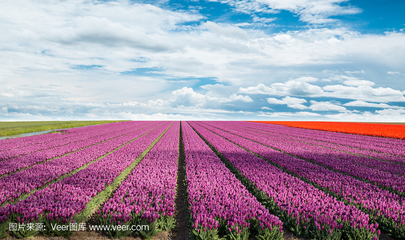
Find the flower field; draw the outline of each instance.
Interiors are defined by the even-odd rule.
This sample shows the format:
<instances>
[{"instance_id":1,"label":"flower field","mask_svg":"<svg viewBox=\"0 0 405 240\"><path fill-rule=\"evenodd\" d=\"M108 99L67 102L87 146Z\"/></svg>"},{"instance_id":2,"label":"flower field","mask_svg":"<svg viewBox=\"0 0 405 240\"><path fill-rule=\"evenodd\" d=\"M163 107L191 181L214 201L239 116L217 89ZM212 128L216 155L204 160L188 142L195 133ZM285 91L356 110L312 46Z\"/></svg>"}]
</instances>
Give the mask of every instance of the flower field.
<instances>
[{"instance_id":1,"label":"flower field","mask_svg":"<svg viewBox=\"0 0 405 240\"><path fill-rule=\"evenodd\" d=\"M405 141L396 136L376 137L288 127L280 124L267 124L254 122L214 121L167 122L163 121L128 121L69 129L54 133L0 141L0 238L11 236L21 238L39 235L68 237L75 234L74 224L97 224L108 227L102 229L99 234L111 238L134 237L150 239L160 232L171 233L183 219L188 223L183 231L191 238L201 240L229 239L236 240L259 239L282 239L287 232L306 239L327 239L334 240L347 239L370 240L391 238L396 239L405 239ZM130 230L133 225L148 225L148 230ZM177 235L173 235L171 239L185 239ZM182 210L178 204L184 204L186 210ZM179 176L184 176L184 180L178 181ZM180 203L176 199L184 195ZM26 226L43 226L38 228Z\"/></svg>"},{"instance_id":2,"label":"flower field","mask_svg":"<svg viewBox=\"0 0 405 240\"><path fill-rule=\"evenodd\" d=\"M314 122L308 121L255 121L261 123L278 124L293 127L320 130L335 132L355 134L382 137L392 138L405 139L405 125L389 124L358 123L346 122L324 122L318 121Z\"/></svg>"}]
</instances>

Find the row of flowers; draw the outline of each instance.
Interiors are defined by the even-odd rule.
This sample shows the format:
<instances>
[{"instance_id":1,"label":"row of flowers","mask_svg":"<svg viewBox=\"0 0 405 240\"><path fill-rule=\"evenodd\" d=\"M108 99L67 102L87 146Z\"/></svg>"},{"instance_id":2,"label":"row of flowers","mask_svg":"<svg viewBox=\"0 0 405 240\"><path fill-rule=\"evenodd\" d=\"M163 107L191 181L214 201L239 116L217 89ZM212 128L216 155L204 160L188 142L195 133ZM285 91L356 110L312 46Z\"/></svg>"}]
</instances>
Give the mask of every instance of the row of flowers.
<instances>
[{"instance_id":1,"label":"row of flowers","mask_svg":"<svg viewBox=\"0 0 405 240\"><path fill-rule=\"evenodd\" d=\"M37 165L4 177L0 178L0 204L7 202L12 202L19 198L21 195L30 193L36 189L40 188L46 184L50 183L67 174L94 161L117 148L134 139L152 130L152 129L157 127L153 125L139 130L113 139L87 148L62 157L60 158Z\"/></svg>"},{"instance_id":2,"label":"row of flowers","mask_svg":"<svg viewBox=\"0 0 405 240\"><path fill-rule=\"evenodd\" d=\"M102 134L96 135L94 133L90 134L86 134L86 139L84 139L78 135L74 138L70 138L70 143L65 143L64 145L47 149L46 150L34 152L28 155L21 156L14 158L2 161L0 168L0 176L12 173L20 170L52 159L58 157L74 152L78 150L83 149L88 147L117 137L123 135L128 134L131 132L136 131L140 128L145 126L146 124L139 125L134 123L130 129L119 129L109 128L109 130L106 134L103 130Z\"/></svg>"},{"instance_id":3,"label":"row of flowers","mask_svg":"<svg viewBox=\"0 0 405 240\"><path fill-rule=\"evenodd\" d=\"M111 228L108 232L111 237L123 237L131 234L135 234L147 239L153 236L157 231L164 230L168 231L174 227L175 221L173 216L175 212L176 179L177 175L177 162L179 154L179 140L180 122L175 122L143 159L119 187L114 194L104 206L99 217L99 223L102 225L149 225L149 231L141 231L137 232L127 231L117 231Z\"/></svg>"},{"instance_id":4,"label":"row of flowers","mask_svg":"<svg viewBox=\"0 0 405 240\"><path fill-rule=\"evenodd\" d=\"M26 146L30 146L35 144L53 141L60 138L62 136L59 134L42 134L40 135L36 135L23 137L15 138L4 139L0 140L0 152L5 151L12 149L25 147Z\"/></svg>"},{"instance_id":5,"label":"row of flowers","mask_svg":"<svg viewBox=\"0 0 405 240\"><path fill-rule=\"evenodd\" d=\"M282 140L283 144L298 148L309 147L315 151L330 156L336 156L337 158L346 160L355 164L360 164L368 167L377 169L393 174L401 176L405 176L405 158L397 157L397 160L403 164L399 164L392 162L383 162L380 160L364 156L354 155L356 154L347 153L352 150L348 147L340 145L343 141L336 144L329 143L329 144L307 139L305 140L297 140L290 136L283 131L278 134L269 134L265 132L255 132L249 128L245 130L243 127L244 123L243 125L238 127L236 125L233 129L237 131L243 131L254 132L256 136L266 138L267 141L278 141ZM308 135L310 137L316 134Z\"/></svg>"},{"instance_id":6,"label":"row of flowers","mask_svg":"<svg viewBox=\"0 0 405 240\"><path fill-rule=\"evenodd\" d=\"M100 129L102 131L85 131L81 134L48 134L52 141L43 141L42 137L39 138L43 142L31 141L31 145L27 145L20 147L14 146L10 149L0 152L0 160L6 161L5 160L14 158L19 156L23 156L28 154L61 146L90 138L96 136L103 135L110 132L116 129L112 126L107 125L106 128ZM40 134L36 136L41 136Z\"/></svg>"},{"instance_id":7,"label":"row of flowers","mask_svg":"<svg viewBox=\"0 0 405 240\"><path fill-rule=\"evenodd\" d=\"M254 126L256 129L260 125L261 128L267 126L270 128L279 128L284 130L282 131L287 131L291 132L295 131L303 134L309 133L310 134L315 132L319 134L324 138L325 137L332 140L335 139L339 139L343 138L347 139L349 144L359 144L366 143L366 146L368 146L367 142L372 142L370 147L374 146L383 147L387 145L404 146L403 141L399 139L375 137L371 136L361 135L342 133L337 132L321 131L312 129L308 129L289 127L279 125L271 124L261 124L246 122L239 122L242 124L250 124L250 126ZM361 147L361 145L358 146Z\"/></svg>"},{"instance_id":8,"label":"row of flowers","mask_svg":"<svg viewBox=\"0 0 405 240\"><path fill-rule=\"evenodd\" d=\"M45 134L29 136L25 137L15 138L0 140L0 153L3 151L22 149L36 145L51 144L51 142L60 140L74 136L80 136L84 133L89 133L94 132L96 133L100 131L104 131L103 129L107 128L118 129L122 129L130 127L135 123L132 122L118 122L116 123L112 123L100 125L87 126L76 128L60 130L56 131L63 134Z\"/></svg>"},{"instance_id":9,"label":"row of flowers","mask_svg":"<svg viewBox=\"0 0 405 240\"><path fill-rule=\"evenodd\" d=\"M377 184L383 188L403 196L405 195L405 177L386 172L379 169L368 167L354 161L349 160L346 158L340 158L341 154L333 151L332 150L303 143L296 143L279 139L274 139L264 135L256 134L251 131L234 130L225 126L227 125L219 123L215 126L224 129L229 133L233 135L237 135L245 138L282 151L293 155L327 167L335 171L339 171L372 183ZM381 162L382 166L387 163Z\"/></svg>"},{"instance_id":10,"label":"row of flowers","mask_svg":"<svg viewBox=\"0 0 405 240\"><path fill-rule=\"evenodd\" d=\"M383 138L369 137L364 136L360 139L356 139L359 135L341 134L306 129L290 128L284 126L267 124L261 124L245 122L240 122L232 125L238 128L244 128L262 132L262 133L269 134L276 137L286 138L335 149L342 151L353 153L388 161L404 164L405 162L405 143L401 140Z\"/></svg>"},{"instance_id":11,"label":"row of flowers","mask_svg":"<svg viewBox=\"0 0 405 240\"><path fill-rule=\"evenodd\" d=\"M41 190L37 191L24 200L22 200L15 204L7 204L4 208L0 209L0 216L6 216L1 219L2 224L6 224L11 221L25 224L43 222L47 226L45 234L61 235L65 236L70 234L70 231L60 231L51 228L50 224L68 225L78 219L83 219L78 216L85 210L89 202L113 183L118 176L125 170L169 127L170 123L164 123L147 134L131 142L115 151L109 155L81 170L76 173L69 176L60 181L53 183ZM24 229L15 231L16 236L30 237L38 233L37 231Z\"/></svg>"},{"instance_id":12,"label":"row of flowers","mask_svg":"<svg viewBox=\"0 0 405 240\"><path fill-rule=\"evenodd\" d=\"M259 239L281 239L283 224L277 217L273 215L262 205L258 201L225 165L188 124L183 124L182 127L184 147L186 172L187 180L186 179L189 210L191 215L192 233L195 238L200 240L207 239L207 240L216 239L220 236L224 236L230 239L247 239L250 234L254 235Z\"/></svg>"},{"instance_id":13,"label":"row of flowers","mask_svg":"<svg viewBox=\"0 0 405 240\"><path fill-rule=\"evenodd\" d=\"M292 127L301 128L320 130L334 132L346 133L373 136L390 138L405 139L405 125L387 124L358 123L348 122L323 122L315 121L317 122L295 121L256 121L262 123L279 124Z\"/></svg>"},{"instance_id":14,"label":"row of flowers","mask_svg":"<svg viewBox=\"0 0 405 240\"><path fill-rule=\"evenodd\" d=\"M377 239L376 226L370 222L369 216L353 206L347 205L343 202L311 185L287 173L230 142L210 131L208 129L215 131L215 128L208 127L204 128L192 122L192 125L235 169L259 190L267 195L267 199L266 206L282 219L287 228L299 235L317 239Z\"/></svg>"},{"instance_id":15,"label":"row of flowers","mask_svg":"<svg viewBox=\"0 0 405 240\"><path fill-rule=\"evenodd\" d=\"M237 136L226 136L227 139L265 158L269 161L284 169L290 173L321 189L334 195L347 203L355 206L364 212L370 214L372 220L378 222L382 229L388 232L392 236L400 239L405 238L405 207L401 203L405 202L405 198L401 198L397 195L377 187L375 185L358 180L346 175L332 171L323 167L283 153Z\"/></svg>"},{"instance_id":16,"label":"row of flowers","mask_svg":"<svg viewBox=\"0 0 405 240\"><path fill-rule=\"evenodd\" d=\"M7 158L7 155L3 152L9 152L9 155L12 155L17 150L24 149L24 148L33 146L38 144L42 144L70 137L70 135L64 134L42 134L40 135L36 135L27 137L13 138L8 139L0 140L0 160Z\"/></svg>"}]
</instances>

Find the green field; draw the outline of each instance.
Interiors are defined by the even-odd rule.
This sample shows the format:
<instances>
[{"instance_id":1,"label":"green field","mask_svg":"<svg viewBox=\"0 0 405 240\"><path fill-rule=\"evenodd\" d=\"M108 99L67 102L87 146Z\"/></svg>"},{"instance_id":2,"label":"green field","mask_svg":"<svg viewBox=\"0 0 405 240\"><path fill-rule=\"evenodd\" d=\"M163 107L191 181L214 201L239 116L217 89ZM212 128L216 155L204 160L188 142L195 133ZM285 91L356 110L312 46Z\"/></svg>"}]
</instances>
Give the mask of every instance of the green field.
<instances>
[{"instance_id":1,"label":"green field","mask_svg":"<svg viewBox=\"0 0 405 240\"><path fill-rule=\"evenodd\" d=\"M91 125L95 125L114 122L120 122L118 121L22 121L20 122L0 122L0 137L5 136L9 136L26 133L45 131L55 129L62 129L78 127Z\"/></svg>"}]
</instances>

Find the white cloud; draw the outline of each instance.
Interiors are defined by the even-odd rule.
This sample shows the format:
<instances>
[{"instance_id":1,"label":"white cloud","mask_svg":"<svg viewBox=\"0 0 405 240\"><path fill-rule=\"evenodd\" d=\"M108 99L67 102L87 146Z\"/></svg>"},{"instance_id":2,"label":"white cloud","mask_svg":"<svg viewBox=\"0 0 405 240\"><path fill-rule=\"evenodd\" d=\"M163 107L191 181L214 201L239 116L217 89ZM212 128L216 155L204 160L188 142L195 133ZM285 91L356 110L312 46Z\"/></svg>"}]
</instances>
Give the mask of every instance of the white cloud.
<instances>
[{"instance_id":1,"label":"white cloud","mask_svg":"<svg viewBox=\"0 0 405 240\"><path fill-rule=\"evenodd\" d=\"M8 108L7 107L3 107L1 108L0 109L0 113L3 114L8 114Z\"/></svg>"},{"instance_id":2,"label":"white cloud","mask_svg":"<svg viewBox=\"0 0 405 240\"><path fill-rule=\"evenodd\" d=\"M188 119L186 120L197 120L197 119L191 116L189 116L181 114L167 114L159 113L149 114L126 112L111 112L107 111L103 112L93 111L87 114L86 113L86 118L91 119L101 119L99 120L107 119L111 119L111 113L113 113L114 118L111 120L118 119L137 120L141 120L145 121L150 120L171 121Z\"/></svg>"},{"instance_id":3,"label":"white cloud","mask_svg":"<svg viewBox=\"0 0 405 240\"><path fill-rule=\"evenodd\" d=\"M364 80L349 80L342 82L346 85L353 86L374 86L375 84L375 83L370 81Z\"/></svg>"},{"instance_id":4,"label":"white cloud","mask_svg":"<svg viewBox=\"0 0 405 240\"><path fill-rule=\"evenodd\" d=\"M230 95L234 93L235 91L235 87L230 86L226 86L222 84L209 84L201 86L202 89L208 90L208 91L211 95L216 96Z\"/></svg>"},{"instance_id":5,"label":"white cloud","mask_svg":"<svg viewBox=\"0 0 405 240\"><path fill-rule=\"evenodd\" d=\"M387 74L394 75L400 75L401 73L400 72L392 71L388 71Z\"/></svg>"},{"instance_id":6,"label":"white cloud","mask_svg":"<svg viewBox=\"0 0 405 240\"><path fill-rule=\"evenodd\" d=\"M279 105L287 104L285 101L276 99L277 98L267 98L267 102L271 104L281 104Z\"/></svg>"},{"instance_id":7,"label":"white cloud","mask_svg":"<svg viewBox=\"0 0 405 240\"><path fill-rule=\"evenodd\" d=\"M228 4L234 7L235 7L236 10L245 13L260 12L271 13L276 13L277 11L269 9L264 5L258 1L252 1L244 0L240 1L234 0L210 0L208 1L215 2L219 2Z\"/></svg>"},{"instance_id":8,"label":"white cloud","mask_svg":"<svg viewBox=\"0 0 405 240\"><path fill-rule=\"evenodd\" d=\"M298 79L293 79L294 81L301 82L314 82L319 81L319 79L314 77L308 76L303 76L305 77L296 78Z\"/></svg>"},{"instance_id":9,"label":"white cloud","mask_svg":"<svg viewBox=\"0 0 405 240\"><path fill-rule=\"evenodd\" d=\"M404 108L402 107L397 106L393 106L383 103L373 103L357 100L358 101L354 101L343 104L345 106L362 107L382 108Z\"/></svg>"},{"instance_id":10,"label":"white cloud","mask_svg":"<svg viewBox=\"0 0 405 240\"><path fill-rule=\"evenodd\" d=\"M10 93L4 93L0 94L6 97L10 97L8 98L14 97L14 94Z\"/></svg>"},{"instance_id":11,"label":"white cloud","mask_svg":"<svg viewBox=\"0 0 405 240\"><path fill-rule=\"evenodd\" d=\"M126 46L138 49L144 49L154 51L166 51L175 48L179 48L180 46L171 41L168 41L167 37L161 34L155 35L157 33L147 33L126 27L119 23L115 23L104 17L84 16L86 17L78 17L73 20L77 27L73 28L61 29L55 32L54 40L68 45L84 43L95 44L93 43L104 45L108 47L113 46Z\"/></svg>"},{"instance_id":12,"label":"white cloud","mask_svg":"<svg viewBox=\"0 0 405 240\"><path fill-rule=\"evenodd\" d=\"M251 102L254 102L253 99L252 100L249 96L245 95L247 96L232 94L229 98L230 100L235 101Z\"/></svg>"},{"instance_id":13,"label":"white cloud","mask_svg":"<svg viewBox=\"0 0 405 240\"><path fill-rule=\"evenodd\" d=\"M186 104L179 105L178 101L180 101L179 96L183 97L182 100L192 101L197 99L203 102L203 100L199 99L200 96L187 89L181 89L178 91L174 91L173 96L166 100L158 99L154 101L142 102L133 101L118 103L87 103L66 101L57 108L55 107L53 102L47 102L42 105L17 106L1 107L0 110L2 120L50 120L54 119L63 120L69 120L82 119L86 120L97 119L118 119L141 120L194 120L198 119L202 120L217 119L239 119L243 116L248 116L253 113L245 111L230 111L217 108L210 108L210 101L206 100L202 106L197 106L193 105L185 106ZM189 95L187 98L183 95ZM57 114L57 118L53 117ZM206 95L200 94L204 97Z\"/></svg>"},{"instance_id":14,"label":"white cloud","mask_svg":"<svg viewBox=\"0 0 405 240\"><path fill-rule=\"evenodd\" d=\"M271 104L277 104L284 105L284 104L291 108L300 109L304 109L309 108L301 103L303 103L308 102L304 99L297 98L293 97L287 96L280 100L279 100L275 98L267 98L267 102Z\"/></svg>"},{"instance_id":15,"label":"white cloud","mask_svg":"<svg viewBox=\"0 0 405 240\"><path fill-rule=\"evenodd\" d=\"M278 18L267 18L259 17L255 15L253 17L253 21L255 22L264 23L262 24L267 24L275 21Z\"/></svg>"},{"instance_id":16,"label":"white cloud","mask_svg":"<svg viewBox=\"0 0 405 240\"><path fill-rule=\"evenodd\" d=\"M325 92L324 96L334 97L339 98L351 99L368 101L381 102L390 102L405 101L405 97L401 91L390 88L379 87L377 88L373 88L369 86L360 86L352 87L354 86L332 85L328 85L322 88Z\"/></svg>"},{"instance_id":17,"label":"white cloud","mask_svg":"<svg viewBox=\"0 0 405 240\"><path fill-rule=\"evenodd\" d=\"M402 72L394 71L388 71L387 74L397 76L405 76L405 74L400 73Z\"/></svg>"},{"instance_id":18,"label":"white cloud","mask_svg":"<svg viewBox=\"0 0 405 240\"><path fill-rule=\"evenodd\" d=\"M213 22L209 21L207 21L201 25L202 28L206 28L212 32L221 36L232 38L240 39L244 40L248 40L249 38L247 33L243 30L238 27L232 26L233 25L227 26L221 26Z\"/></svg>"},{"instance_id":19,"label":"white cloud","mask_svg":"<svg viewBox=\"0 0 405 240\"><path fill-rule=\"evenodd\" d=\"M184 87L184 88L177 90L176 90L172 92L173 97L169 100L171 103L171 105L180 106L194 106L201 107L208 99L209 101L209 97L199 93L194 92L192 88L190 88ZM225 101L227 100L223 100L221 101Z\"/></svg>"},{"instance_id":20,"label":"white cloud","mask_svg":"<svg viewBox=\"0 0 405 240\"><path fill-rule=\"evenodd\" d=\"M405 101L404 93L399 90L397 90L387 87L388 88L381 87L375 88L371 87L375 83L365 80L359 80L351 77L349 80L344 81L344 83L350 86L340 85L327 85L323 87L304 82L299 82L295 80L291 80L284 83L273 83L269 87L261 83L256 86L253 86L245 88L241 87L239 90L240 93L251 94L260 94L280 96L294 96L317 97L328 97L358 100L380 102L398 102ZM339 76L339 80L343 79Z\"/></svg>"},{"instance_id":21,"label":"white cloud","mask_svg":"<svg viewBox=\"0 0 405 240\"><path fill-rule=\"evenodd\" d=\"M265 117L284 118L287 117L318 117L323 115L319 115L321 114L310 112L304 112L302 111L298 112L276 112L268 113L262 112L256 116Z\"/></svg>"},{"instance_id":22,"label":"white cloud","mask_svg":"<svg viewBox=\"0 0 405 240\"><path fill-rule=\"evenodd\" d=\"M308 108L314 111L332 111L345 112L348 110L344 107L339 105L337 105L331 102L326 101L322 102L318 102L313 100L310 101L311 105Z\"/></svg>"},{"instance_id":23,"label":"white cloud","mask_svg":"<svg viewBox=\"0 0 405 240\"><path fill-rule=\"evenodd\" d=\"M203 94L196 92L190 87L183 87L183 88L176 90L171 93L171 97L167 100L158 99L156 100L149 100L146 106L155 107L179 107L181 106L186 107L209 108L217 107L224 103L228 103L236 101L241 101L247 103L255 102L249 96L245 96L241 95L233 94L227 98L225 97L221 97L209 91L207 94Z\"/></svg>"},{"instance_id":24,"label":"white cloud","mask_svg":"<svg viewBox=\"0 0 405 240\"><path fill-rule=\"evenodd\" d=\"M291 80L284 83L274 83L269 87L268 87L261 83L254 87L249 87L245 88L241 87L239 90L240 93L253 94L261 94L281 96L291 95L298 96L309 96L316 95L314 96L322 95L323 91L321 87L304 82L293 80Z\"/></svg>"},{"instance_id":25,"label":"white cloud","mask_svg":"<svg viewBox=\"0 0 405 240\"><path fill-rule=\"evenodd\" d=\"M376 83L366 80L360 79L356 77L345 75L334 75L325 80L328 81L338 81L343 82L343 84L350 86L374 86L375 84Z\"/></svg>"},{"instance_id":26,"label":"white cloud","mask_svg":"<svg viewBox=\"0 0 405 240\"><path fill-rule=\"evenodd\" d=\"M324 116L330 119L330 120L347 121L356 121L379 122L403 122L403 119L405 119L405 110L403 109L386 109L382 110L377 110L373 112L366 111L361 113L347 112L336 114L332 114L326 115Z\"/></svg>"},{"instance_id":27,"label":"white cloud","mask_svg":"<svg viewBox=\"0 0 405 240\"><path fill-rule=\"evenodd\" d=\"M275 110L266 106L261 107L262 110Z\"/></svg>"},{"instance_id":28,"label":"white cloud","mask_svg":"<svg viewBox=\"0 0 405 240\"><path fill-rule=\"evenodd\" d=\"M345 71L346 74L363 74L366 72L364 70L361 70L357 71Z\"/></svg>"}]
</instances>

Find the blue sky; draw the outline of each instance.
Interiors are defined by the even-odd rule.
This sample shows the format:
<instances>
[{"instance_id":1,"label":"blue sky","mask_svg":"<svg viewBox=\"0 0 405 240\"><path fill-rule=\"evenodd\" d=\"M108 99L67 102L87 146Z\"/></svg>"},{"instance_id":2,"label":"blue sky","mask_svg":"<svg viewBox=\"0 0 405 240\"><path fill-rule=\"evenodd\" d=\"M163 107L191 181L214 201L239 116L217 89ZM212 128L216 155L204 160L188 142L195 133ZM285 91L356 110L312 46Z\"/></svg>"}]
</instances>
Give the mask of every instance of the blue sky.
<instances>
[{"instance_id":1,"label":"blue sky","mask_svg":"<svg viewBox=\"0 0 405 240\"><path fill-rule=\"evenodd\" d=\"M237 120L319 120L342 121L404 121L405 113L405 2L397 0L349 0L156 0L116 1L74 0L70 1L2 0L0 6L0 121L23 120L116 119L143 120L147 119L176 120L210 119Z\"/></svg>"}]
</instances>

